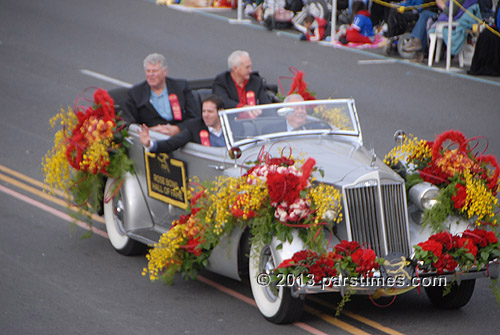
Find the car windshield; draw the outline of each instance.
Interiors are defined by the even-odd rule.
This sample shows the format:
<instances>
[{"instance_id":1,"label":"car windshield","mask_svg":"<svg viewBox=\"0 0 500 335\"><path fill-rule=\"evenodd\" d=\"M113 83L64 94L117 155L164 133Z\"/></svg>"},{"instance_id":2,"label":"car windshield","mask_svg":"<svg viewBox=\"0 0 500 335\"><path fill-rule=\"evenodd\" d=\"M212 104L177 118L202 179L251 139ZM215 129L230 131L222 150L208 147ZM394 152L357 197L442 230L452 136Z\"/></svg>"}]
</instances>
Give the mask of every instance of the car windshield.
<instances>
[{"instance_id":1,"label":"car windshield","mask_svg":"<svg viewBox=\"0 0 500 335\"><path fill-rule=\"evenodd\" d=\"M231 144L249 142L258 139L274 137L293 136L315 133L341 134L359 136L359 131L356 113L353 99L338 99L336 100L321 100L263 105L226 110L221 112L224 128Z\"/></svg>"}]
</instances>

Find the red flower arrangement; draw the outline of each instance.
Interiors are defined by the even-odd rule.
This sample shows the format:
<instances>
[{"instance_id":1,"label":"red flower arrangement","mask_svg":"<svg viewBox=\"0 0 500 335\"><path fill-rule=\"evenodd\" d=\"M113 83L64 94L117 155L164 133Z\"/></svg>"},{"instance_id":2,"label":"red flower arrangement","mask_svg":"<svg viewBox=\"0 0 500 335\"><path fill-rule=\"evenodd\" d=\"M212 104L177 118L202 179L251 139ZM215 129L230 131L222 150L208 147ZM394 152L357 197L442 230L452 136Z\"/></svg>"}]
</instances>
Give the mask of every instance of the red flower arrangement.
<instances>
[{"instance_id":1,"label":"red flower arrangement","mask_svg":"<svg viewBox=\"0 0 500 335\"><path fill-rule=\"evenodd\" d=\"M111 193L115 194L120 186L123 175L127 172L133 172L133 165L126 153L129 144L125 140L127 133L124 121L115 112L114 101L104 89L96 89L91 99L86 100L92 105L88 106L79 105L82 98L78 98L74 109L63 110L50 120L52 127L59 123L63 128L56 132L54 139L54 145L44 158L43 163L45 181L52 190L57 188L66 193L71 203L77 204L80 214L89 215L84 211L93 210L100 210L103 198L102 191L106 178L112 178L115 182L115 187ZM104 200L108 201L112 198L112 194L104 195Z\"/></svg>"},{"instance_id":2,"label":"red flower arrangement","mask_svg":"<svg viewBox=\"0 0 500 335\"><path fill-rule=\"evenodd\" d=\"M274 271L275 274L279 273L311 276L315 283L319 283L328 278L336 276L340 273L349 277L369 277L373 276L373 272L378 269L382 260L377 259L375 252L371 249L365 248L356 241L351 242L343 240L333 248L333 251L318 255L317 253L310 250L303 250L295 253L291 259L284 260Z\"/></svg>"},{"instance_id":3,"label":"red flower arrangement","mask_svg":"<svg viewBox=\"0 0 500 335\"><path fill-rule=\"evenodd\" d=\"M460 235L453 235L448 232L443 232L432 235L427 241L419 243L415 248L415 254L414 259L420 262L421 269L428 271L436 271L439 275L448 272L454 272L458 267L462 270L468 271L473 265L480 269L488 264L488 262L500 256L500 244L494 232L481 229L467 230Z\"/></svg>"},{"instance_id":4,"label":"red flower arrangement","mask_svg":"<svg viewBox=\"0 0 500 335\"><path fill-rule=\"evenodd\" d=\"M248 184L256 183L256 179L265 180L271 206L274 207L274 217L284 224L294 224L301 223L310 218L314 214L314 210L311 210L309 199L301 197L301 193L306 187L310 186L309 179L316 163L313 158L309 158L299 169L294 166L295 161L289 158L283 156L278 158L263 158L260 163L248 170L244 177L248 177ZM240 199L250 196L246 194L238 196L236 203L232 206L233 215L238 216L254 217L256 212L250 211L242 211L240 208Z\"/></svg>"},{"instance_id":5,"label":"red flower arrangement","mask_svg":"<svg viewBox=\"0 0 500 335\"><path fill-rule=\"evenodd\" d=\"M322 279L338 275L335 266L335 261L332 257L332 253L326 253L319 255L315 252L310 250L297 251L290 259L285 260L275 269L275 273L292 273L296 275L310 275L312 280L316 283L320 283Z\"/></svg>"},{"instance_id":6,"label":"red flower arrangement","mask_svg":"<svg viewBox=\"0 0 500 335\"><path fill-rule=\"evenodd\" d=\"M179 246L183 249L187 252L195 256L199 256L203 253L199 245L204 241L202 240L203 236L204 230L202 225L189 215L185 215L187 216L181 217L178 221L174 221L172 227L183 225L186 226L182 229L185 231L185 238L184 243Z\"/></svg>"},{"instance_id":7,"label":"red flower arrangement","mask_svg":"<svg viewBox=\"0 0 500 335\"><path fill-rule=\"evenodd\" d=\"M334 247L335 251L335 258L339 260L340 268L350 276L355 277L363 276L364 277L369 277L373 275L373 270L379 269L380 260L377 261L376 253L372 249L366 248L359 244L359 242L355 241L349 242L344 240L339 244Z\"/></svg>"},{"instance_id":8,"label":"red flower arrangement","mask_svg":"<svg viewBox=\"0 0 500 335\"><path fill-rule=\"evenodd\" d=\"M88 107L85 111L77 110L76 114L78 122L72 131L72 136L67 139L67 144L66 155L69 163L74 169L79 170L87 171L94 174L101 173L107 173L106 169L110 162L108 152L110 149L111 143L114 138L115 133L122 130L124 126L120 129L116 129L116 118L114 104L113 100L105 90L101 89L97 89L94 94L94 104Z\"/></svg>"},{"instance_id":9,"label":"red flower arrangement","mask_svg":"<svg viewBox=\"0 0 500 335\"><path fill-rule=\"evenodd\" d=\"M496 225L499 206L496 197L499 187L500 167L494 155L487 155L477 150L479 142L477 138L468 139L462 132L455 130L449 130L437 136L435 142L430 142L413 138L406 138L400 147L393 149L388 157L400 157L401 152L406 154L406 172L407 186L410 187L422 181L430 182L440 188L438 200L431 208L425 209L423 219L424 223L429 224L436 232L445 230L445 221L451 216L460 217L465 220L474 220L476 225L485 224ZM386 162L394 164L390 159Z\"/></svg>"}]
</instances>

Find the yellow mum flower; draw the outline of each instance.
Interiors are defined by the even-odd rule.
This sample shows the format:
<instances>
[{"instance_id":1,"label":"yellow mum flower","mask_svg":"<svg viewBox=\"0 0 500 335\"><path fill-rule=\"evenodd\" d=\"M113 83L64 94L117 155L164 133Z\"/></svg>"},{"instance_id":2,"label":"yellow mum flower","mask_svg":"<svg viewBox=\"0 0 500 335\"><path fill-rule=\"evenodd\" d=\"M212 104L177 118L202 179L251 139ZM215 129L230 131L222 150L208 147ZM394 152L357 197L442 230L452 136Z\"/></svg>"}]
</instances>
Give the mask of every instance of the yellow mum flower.
<instances>
[{"instance_id":1,"label":"yellow mum flower","mask_svg":"<svg viewBox=\"0 0 500 335\"><path fill-rule=\"evenodd\" d=\"M430 159L432 156L432 148L428 144L427 140L419 139L413 135L405 136L403 138L402 143L393 148L384 158L384 163L388 165L394 165L400 161L405 161L409 163Z\"/></svg>"}]
</instances>

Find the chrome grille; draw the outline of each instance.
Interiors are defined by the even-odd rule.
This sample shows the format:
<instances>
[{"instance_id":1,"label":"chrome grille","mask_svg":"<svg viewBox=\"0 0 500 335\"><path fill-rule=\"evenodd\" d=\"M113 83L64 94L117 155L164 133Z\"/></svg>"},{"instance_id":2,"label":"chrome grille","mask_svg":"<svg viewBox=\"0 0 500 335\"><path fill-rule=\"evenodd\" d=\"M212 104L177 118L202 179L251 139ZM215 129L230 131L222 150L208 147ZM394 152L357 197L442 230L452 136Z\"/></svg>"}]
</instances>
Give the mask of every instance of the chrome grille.
<instances>
[{"instance_id":1,"label":"chrome grille","mask_svg":"<svg viewBox=\"0 0 500 335\"><path fill-rule=\"evenodd\" d=\"M376 252L378 256L382 257L391 252L400 252L404 254L409 254L409 247L408 228L406 214L406 205L404 189L404 184L398 183L381 185L380 187L372 182L366 185L344 188L345 195L348 224L350 228L351 238L371 248Z\"/></svg>"},{"instance_id":2,"label":"chrome grille","mask_svg":"<svg viewBox=\"0 0 500 335\"><path fill-rule=\"evenodd\" d=\"M388 244L388 253L395 252L400 252L405 254L409 254L410 248L408 234L408 228L406 216L406 207L405 192L403 184L388 184L381 187L381 188L385 222L385 228Z\"/></svg>"}]
</instances>

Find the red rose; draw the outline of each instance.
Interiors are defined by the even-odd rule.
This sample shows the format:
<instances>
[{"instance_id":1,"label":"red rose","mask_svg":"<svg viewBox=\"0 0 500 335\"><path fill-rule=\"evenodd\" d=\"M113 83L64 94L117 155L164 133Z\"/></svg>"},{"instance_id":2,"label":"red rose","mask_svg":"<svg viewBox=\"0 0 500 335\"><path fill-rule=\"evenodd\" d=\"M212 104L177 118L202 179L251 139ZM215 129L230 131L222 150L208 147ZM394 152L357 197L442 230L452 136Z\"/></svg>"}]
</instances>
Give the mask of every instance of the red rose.
<instances>
[{"instance_id":1,"label":"red rose","mask_svg":"<svg viewBox=\"0 0 500 335\"><path fill-rule=\"evenodd\" d=\"M358 263L363 256L364 252L361 248L355 251L355 252L351 254L351 258L353 262Z\"/></svg>"},{"instance_id":2,"label":"red rose","mask_svg":"<svg viewBox=\"0 0 500 335\"><path fill-rule=\"evenodd\" d=\"M464 237L468 238L472 240L474 244L480 247L486 247L488 244L487 233L485 230L481 229L476 229L472 231L466 230L462 233L462 237Z\"/></svg>"},{"instance_id":3,"label":"red rose","mask_svg":"<svg viewBox=\"0 0 500 335\"><path fill-rule=\"evenodd\" d=\"M273 165L282 166L286 166L286 167L294 165L295 161L292 159L282 156L281 157L275 158L268 158L265 163L269 166Z\"/></svg>"},{"instance_id":4,"label":"red rose","mask_svg":"<svg viewBox=\"0 0 500 335\"><path fill-rule=\"evenodd\" d=\"M437 262L433 263L433 265L436 269L438 274L442 274L445 270L448 271L453 271L458 265L458 263L453 259L451 255L447 254L443 254L438 260Z\"/></svg>"},{"instance_id":5,"label":"red rose","mask_svg":"<svg viewBox=\"0 0 500 335\"><path fill-rule=\"evenodd\" d=\"M448 175L442 171L443 170L439 168L434 165L432 161L431 161L428 166L419 171L420 176L424 181L437 185L441 184L446 182L448 178Z\"/></svg>"},{"instance_id":6,"label":"red rose","mask_svg":"<svg viewBox=\"0 0 500 335\"><path fill-rule=\"evenodd\" d=\"M452 200L454 204L454 208L458 210L459 209L463 208L465 204L467 195L467 191L466 187L461 184L456 184L455 187L456 190L456 194L451 197Z\"/></svg>"},{"instance_id":7,"label":"red rose","mask_svg":"<svg viewBox=\"0 0 500 335\"><path fill-rule=\"evenodd\" d=\"M495 233L491 231L487 231L486 234L486 238L490 244L493 244L498 243L498 239L495 234Z\"/></svg>"},{"instance_id":8,"label":"red rose","mask_svg":"<svg viewBox=\"0 0 500 335\"><path fill-rule=\"evenodd\" d=\"M438 257L440 257L442 253L443 247L444 246L440 243L436 241L432 240L427 240L429 241L422 242L418 244L423 250L432 252L432 253Z\"/></svg>"},{"instance_id":9,"label":"red rose","mask_svg":"<svg viewBox=\"0 0 500 335\"><path fill-rule=\"evenodd\" d=\"M286 201L288 205L292 204L299 196L300 190L300 178L293 174L289 173L283 174L276 172L269 172L267 176L267 186L270 199L272 203L280 203Z\"/></svg>"},{"instance_id":10,"label":"red rose","mask_svg":"<svg viewBox=\"0 0 500 335\"><path fill-rule=\"evenodd\" d=\"M339 253L344 253L345 255L349 255L351 254L360 247L359 242L355 241L351 241L351 242L344 240L342 240L341 243L336 245L335 248L336 252Z\"/></svg>"},{"instance_id":11,"label":"red rose","mask_svg":"<svg viewBox=\"0 0 500 335\"><path fill-rule=\"evenodd\" d=\"M355 253L351 255L352 259L357 263L356 272L361 273L359 274L364 274L374 269L378 268L379 264L375 262L376 258L376 256L375 252L371 249L358 249ZM354 255L355 255L357 254L356 258L360 255L359 259L356 262Z\"/></svg>"},{"instance_id":12,"label":"red rose","mask_svg":"<svg viewBox=\"0 0 500 335\"><path fill-rule=\"evenodd\" d=\"M437 242L441 243L446 250L450 250L453 246L453 235L450 233L446 231L443 232L434 234L430 238L429 236L429 240L433 240Z\"/></svg>"},{"instance_id":13,"label":"red rose","mask_svg":"<svg viewBox=\"0 0 500 335\"><path fill-rule=\"evenodd\" d=\"M295 253L292 257L293 260L297 263L301 261L314 259L318 257L317 253L313 251L309 250L303 250Z\"/></svg>"},{"instance_id":14,"label":"red rose","mask_svg":"<svg viewBox=\"0 0 500 335\"><path fill-rule=\"evenodd\" d=\"M475 257L476 257L477 252L477 248L472 239L462 237L462 238L457 239L455 242L455 247L458 249L463 248L469 251L467 252L470 253Z\"/></svg>"},{"instance_id":15,"label":"red rose","mask_svg":"<svg viewBox=\"0 0 500 335\"><path fill-rule=\"evenodd\" d=\"M197 256L201 255L201 251L198 247L200 243L200 237L195 238L197 239L190 239L185 246L186 251L190 253L194 254Z\"/></svg>"}]
</instances>

